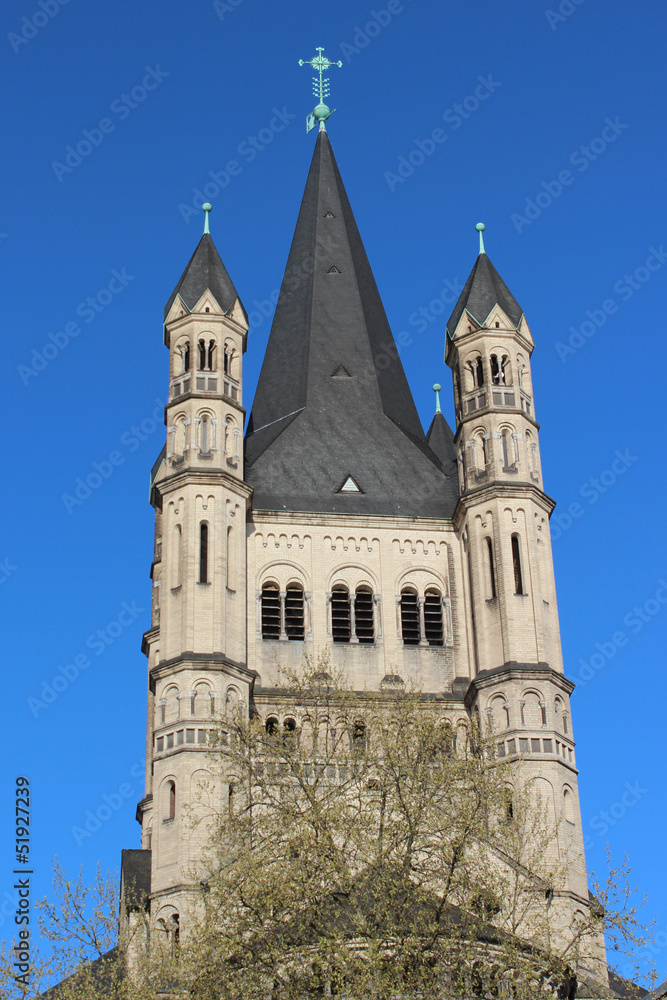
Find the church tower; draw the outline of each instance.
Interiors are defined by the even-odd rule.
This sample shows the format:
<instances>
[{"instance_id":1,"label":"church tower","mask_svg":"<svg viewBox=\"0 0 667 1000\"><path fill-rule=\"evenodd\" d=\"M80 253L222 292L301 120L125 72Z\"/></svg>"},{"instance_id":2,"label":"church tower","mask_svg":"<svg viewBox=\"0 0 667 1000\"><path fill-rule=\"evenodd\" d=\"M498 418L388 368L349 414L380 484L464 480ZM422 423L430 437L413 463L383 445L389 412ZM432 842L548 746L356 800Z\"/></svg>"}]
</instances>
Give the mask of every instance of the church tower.
<instances>
[{"instance_id":1,"label":"church tower","mask_svg":"<svg viewBox=\"0 0 667 1000\"><path fill-rule=\"evenodd\" d=\"M125 852L127 864L150 872L149 898L151 926L174 939L190 918L189 873L200 857L208 823L232 793L209 773L206 735L231 711L258 714L270 731L300 732L303 707L292 703L283 670L325 658L359 696L414 686L464 742L472 717L493 734L498 757L516 759L526 783L533 784L554 831L553 858L568 870L565 887L550 900L562 928L589 907L569 702L573 684L564 677L549 528L554 503L544 491L531 372L533 338L523 311L485 253L480 223L480 253L447 326L445 359L454 374L455 433L438 407L425 435L324 124L330 112L321 100L314 114L320 125L245 439L242 364L248 333L247 314L209 233L207 204L204 234L164 310L164 340L169 352L169 399L165 408L166 444L151 473L151 501L155 509L152 622L142 646L148 658L146 793L136 812L142 827L142 852Z\"/></svg>"},{"instance_id":2,"label":"church tower","mask_svg":"<svg viewBox=\"0 0 667 1000\"><path fill-rule=\"evenodd\" d=\"M567 892L585 901L587 885L569 701L574 684L564 677L548 517L556 504L544 493L530 361L534 343L525 315L485 252L482 223L477 224L480 243L479 255L447 325L445 359L453 373L456 426L455 440L460 498L453 518L463 551L470 623L471 683L465 697L466 710L477 713L482 727L498 735L497 755L523 758L523 780L531 783L559 836L551 851L553 861L567 869Z\"/></svg>"},{"instance_id":3,"label":"church tower","mask_svg":"<svg viewBox=\"0 0 667 1000\"><path fill-rule=\"evenodd\" d=\"M209 233L208 216L211 206L205 205L206 225L202 238L166 306L164 316L164 341L169 351L169 399L165 408L166 444L152 471L150 499L155 509L155 550L151 573L153 584L152 623L142 646L149 662L146 793L136 813L142 824L142 848L151 850L151 908L154 925L167 934L178 935L181 912L187 911L187 900L182 899L188 867L197 860L207 824L194 828L191 820L212 814L222 791L211 787L206 763L207 741L213 718L227 704L248 703L253 677L246 664L246 560L245 527L251 490L244 480L242 433L244 418L242 364L248 329L247 315Z\"/></svg>"}]
</instances>

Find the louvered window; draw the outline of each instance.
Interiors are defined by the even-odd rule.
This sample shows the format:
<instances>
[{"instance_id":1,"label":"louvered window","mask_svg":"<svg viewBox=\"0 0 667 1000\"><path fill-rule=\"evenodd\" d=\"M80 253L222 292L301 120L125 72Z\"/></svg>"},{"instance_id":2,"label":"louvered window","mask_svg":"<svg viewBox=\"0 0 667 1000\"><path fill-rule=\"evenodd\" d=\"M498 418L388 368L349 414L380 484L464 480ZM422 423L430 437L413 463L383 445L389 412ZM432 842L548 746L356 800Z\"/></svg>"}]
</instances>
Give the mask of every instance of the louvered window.
<instances>
[{"instance_id":1,"label":"louvered window","mask_svg":"<svg viewBox=\"0 0 667 1000\"><path fill-rule=\"evenodd\" d=\"M289 640L304 640L304 592L300 586L292 584L287 587L285 598L285 632Z\"/></svg>"},{"instance_id":2,"label":"louvered window","mask_svg":"<svg viewBox=\"0 0 667 1000\"><path fill-rule=\"evenodd\" d=\"M369 588L361 587L356 590L354 605L355 635L359 642L368 644L374 642L374 629L373 596L372 592Z\"/></svg>"},{"instance_id":3,"label":"louvered window","mask_svg":"<svg viewBox=\"0 0 667 1000\"><path fill-rule=\"evenodd\" d=\"M351 620L350 597L349 593L346 587L342 586L337 586L333 588L331 599L332 633L334 642L343 643L349 642L351 637Z\"/></svg>"},{"instance_id":4,"label":"louvered window","mask_svg":"<svg viewBox=\"0 0 667 1000\"><path fill-rule=\"evenodd\" d=\"M367 744L367 738L366 727L364 723L357 720L353 725L351 737L351 748L354 753L363 754L365 753Z\"/></svg>"},{"instance_id":5,"label":"louvered window","mask_svg":"<svg viewBox=\"0 0 667 1000\"><path fill-rule=\"evenodd\" d=\"M440 592L436 589L430 589L426 591L424 602L424 625L425 637L430 646L443 646L443 615L442 600Z\"/></svg>"},{"instance_id":6,"label":"louvered window","mask_svg":"<svg viewBox=\"0 0 667 1000\"><path fill-rule=\"evenodd\" d=\"M263 587L261 597L261 615L262 639L279 639L281 628L281 603L279 590L277 584L268 584Z\"/></svg>"},{"instance_id":7,"label":"louvered window","mask_svg":"<svg viewBox=\"0 0 667 1000\"><path fill-rule=\"evenodd\" d=\"M419 644L420 638L420 626L419 617L418 596L416 592L412 590L403 590L401 597L401 614L402 634L404 645L415 645Z\"/></svg>"}]
</instances>

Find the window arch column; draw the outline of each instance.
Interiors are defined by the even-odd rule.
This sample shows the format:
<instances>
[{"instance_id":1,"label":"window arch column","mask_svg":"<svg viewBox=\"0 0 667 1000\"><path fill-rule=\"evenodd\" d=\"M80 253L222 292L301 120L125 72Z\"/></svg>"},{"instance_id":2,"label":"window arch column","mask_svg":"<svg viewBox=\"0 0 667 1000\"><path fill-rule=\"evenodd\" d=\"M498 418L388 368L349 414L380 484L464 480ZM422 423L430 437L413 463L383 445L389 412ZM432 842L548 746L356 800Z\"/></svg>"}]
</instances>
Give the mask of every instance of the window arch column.
<instances>
[{"instance_id":1,"label":"window arch column","mask_svg":"<svg viewBox=\"0 0 667 1000\"><path fill-rule=\"evenodd\" d=\"M428 642L426 638L425 609L425 600L423 596L418 598L419 620L419 646L427 646Z\"/></svg>"}]
</instances>

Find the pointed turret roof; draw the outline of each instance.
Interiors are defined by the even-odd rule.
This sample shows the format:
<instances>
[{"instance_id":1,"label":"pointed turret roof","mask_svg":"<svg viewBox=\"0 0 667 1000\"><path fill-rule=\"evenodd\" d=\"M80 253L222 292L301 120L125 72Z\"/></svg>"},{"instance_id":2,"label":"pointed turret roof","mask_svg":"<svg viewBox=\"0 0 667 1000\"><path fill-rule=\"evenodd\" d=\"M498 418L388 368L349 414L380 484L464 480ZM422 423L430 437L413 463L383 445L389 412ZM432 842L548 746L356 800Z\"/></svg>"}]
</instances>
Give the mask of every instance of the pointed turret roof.
<instances>
[{"instance_id":1,"label":"pointed turret roof","mask_svg":"<svg viewBox=\"0 0 667 1000\"><path fill-rule=\"evenodd\" d=\"M232 281L221 259L210 234L206 231L201 239L173 292L165 308L165 320L177 296L181 297L188 310L192 311L203 294L208 290L212 293L224 313L229 313L237 299L243 307Z\"/></svg>"},{"instance_id":2,"label":"pointed turret roof","mask_svg":"<svg viewBox=\"0 0 667 1000\"><path fill-rule=\"evenodd\" d=\"M464 311L467 311L478 325L482 326L494 307L498 305L517 328L523 315L523 311L485 252L481 251L447 324L447 335L453 337Z\"/></svg>"},{"instance_id":3,"label":"pointed turret roof","mask_svg":"<svg viewBox=\"0 0 667 1000\"><path fill-rule=\"evenodd\" d=\"M246 479L254 488L253 507L261 509L437 516L451 516L456 500L458 485L444 474L440 462L426 444L423 431L368 260L326 132L319 132L248 426L246 441ZM358 489L341 490L351 477Z\"/></svg>"},{"instance_id":4,"label":"pointed turret roof","mask_svg":"<svg viewBox=\"0 0 667 1000\"><path fill-rule=\"evenodd\" d=\"M452 462L456 462L456 448L454 442L454 435L446 420L441 412L436 412L426 436L426 441L428 445L440 461L447 472L453 473L449 468Z\"/></svg>"}]
</instances>

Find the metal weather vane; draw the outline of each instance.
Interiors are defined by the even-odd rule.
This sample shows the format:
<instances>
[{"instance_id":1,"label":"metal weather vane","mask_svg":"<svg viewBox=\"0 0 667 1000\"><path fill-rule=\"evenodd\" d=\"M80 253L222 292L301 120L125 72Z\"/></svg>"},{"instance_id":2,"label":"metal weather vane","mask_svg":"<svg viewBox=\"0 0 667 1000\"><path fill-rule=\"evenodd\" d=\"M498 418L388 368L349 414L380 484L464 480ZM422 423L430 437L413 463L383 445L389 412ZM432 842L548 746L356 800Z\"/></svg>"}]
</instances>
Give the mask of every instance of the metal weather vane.
<instances>
[{"instance_id":1,"label":"metal weather vane","mask_svg":"<svg viewBox=\"0 0 667 1000\"><path fill-rule=\"evenodd\" d=\"M308 133L319 123L319 131L326 131L325 122L336 109L330 109L325 102L329 95L329 79L323 76L323 72L334 66L342 67L342 61L333 62L324 57L322 47L317 47L317 56L310 60L299 60L299 66L310 65L318 72L318 76L313 77L313 92L318 102L313 112L307 116L306 123Z\"/></svg>"}]
</instances>

